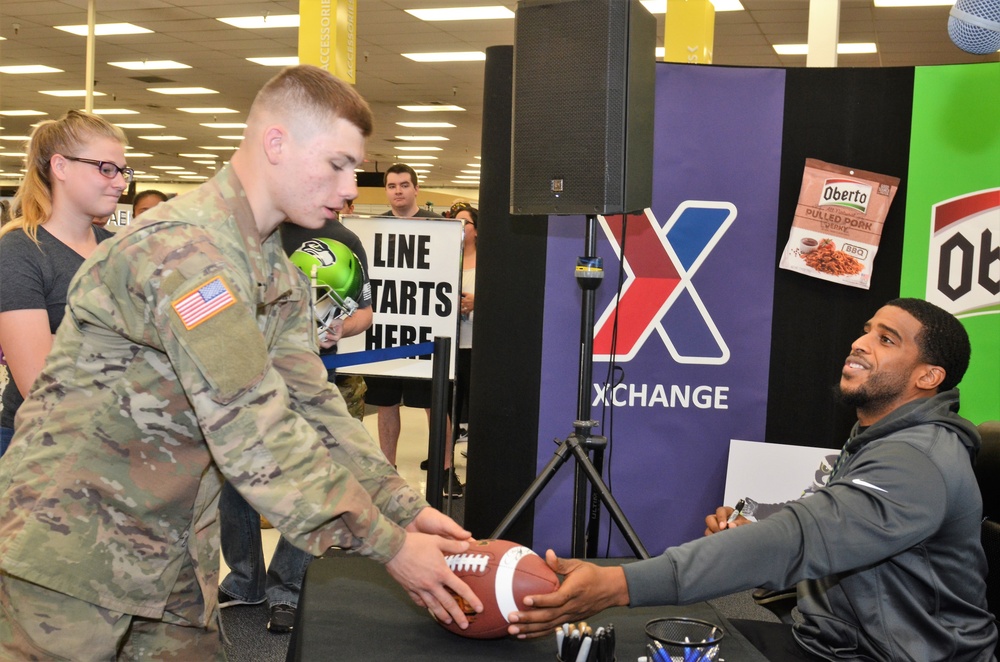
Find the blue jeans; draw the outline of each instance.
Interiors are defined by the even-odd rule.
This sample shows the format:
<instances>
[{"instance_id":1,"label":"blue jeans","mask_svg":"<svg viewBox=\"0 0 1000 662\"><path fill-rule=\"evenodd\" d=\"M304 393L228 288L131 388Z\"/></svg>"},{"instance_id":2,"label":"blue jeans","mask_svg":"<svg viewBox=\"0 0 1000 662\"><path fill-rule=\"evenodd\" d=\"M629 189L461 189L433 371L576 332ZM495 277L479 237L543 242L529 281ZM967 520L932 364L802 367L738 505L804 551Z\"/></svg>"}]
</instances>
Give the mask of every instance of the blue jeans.
<instances>
[{"instance_id":1,"label":"blue jeans","mask_svg":"<svg viewBox=\"0 0 1000 662\"><path fill-rule=\"evenodd\" d=\"M221 551L230 571L219 587L229 596L251 603L257 603L266 597L270 607L281 604L296 607L308 565L312 561L313 556L297 548L281 537L266 572L260 532L260 516L228 482L222 488L219 507L221 529Z\"/></svg>"},{"instance_id":2,"label":"blue jeans","mask_svg":"<svg viewBox=\"0 0 1000 662\"><path fill-rule=\"evenodd\" d=\"M0 427L0 456L5 454L14 435L14 431L12 428Z\"/></svg>"}]
</instances>

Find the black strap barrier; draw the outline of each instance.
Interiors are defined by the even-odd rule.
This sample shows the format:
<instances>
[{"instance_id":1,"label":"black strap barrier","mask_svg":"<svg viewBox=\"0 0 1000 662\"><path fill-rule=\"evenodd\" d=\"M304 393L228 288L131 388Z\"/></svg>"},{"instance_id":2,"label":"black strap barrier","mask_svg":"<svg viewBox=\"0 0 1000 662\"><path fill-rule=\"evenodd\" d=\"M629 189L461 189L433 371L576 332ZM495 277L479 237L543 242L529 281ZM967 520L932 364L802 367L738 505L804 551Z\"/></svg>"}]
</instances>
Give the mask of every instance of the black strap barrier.
<instances>
[{"instance_id":1,"label":"black strap barrier","mask_svg":"<svg viewBox=\"0 0 1000 662\"><path fill-rule=\"evenodd\" d=\"M444 460L447 424L449 375L451 350L451 338L436 336L434 341L404 346L344 354L333 354L320 357L327 369L423 355L432 354L432 384L430 418L430 432L428 446L428 468L426 498L431 506L441 511L443 504ZM451 498L446 512L450 515Z\"/></svg>"}]
</instances>

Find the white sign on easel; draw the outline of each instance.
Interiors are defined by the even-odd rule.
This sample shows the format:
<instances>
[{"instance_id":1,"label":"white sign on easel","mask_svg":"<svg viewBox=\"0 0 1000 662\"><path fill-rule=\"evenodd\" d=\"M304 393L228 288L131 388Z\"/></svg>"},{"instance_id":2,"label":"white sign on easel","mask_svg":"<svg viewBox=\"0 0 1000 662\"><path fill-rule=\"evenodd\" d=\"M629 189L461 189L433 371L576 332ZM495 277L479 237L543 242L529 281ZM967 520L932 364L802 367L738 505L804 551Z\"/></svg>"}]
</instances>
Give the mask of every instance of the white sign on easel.
<instances>
[{"instance_id":1,"label":"white sign on easel","mask_svg":"<svg viewBox=\"0 0 1000 662\"><path fill-rule=\"evenodd\" d=\"M345 217L341 221L358 236L367 253L372 294L373 324L365 333L338 341L338 354L369 351L432 342L436 336L452 338L449 377L454 380L457 345L462 268L463 223L454 219L404 219L393 217ZM432 362L427 358L402 358L337 368L338 372L368 375L386 375L429 379L432 375Z\"/></svg>"},{"instance_id":2,"label":"white sign on easel","mask_svg":"<svg viewBox=\"0 0 1000 662\"><path fill-rule=\"evenodd\" d=\"M781 504L807 496L825 485L840 450L739 440L731 439L730 444L724 500L725 505L732 506L740 499L749 497L761 505L759 518L777 510Z\"/></svg>"}]
</instances>

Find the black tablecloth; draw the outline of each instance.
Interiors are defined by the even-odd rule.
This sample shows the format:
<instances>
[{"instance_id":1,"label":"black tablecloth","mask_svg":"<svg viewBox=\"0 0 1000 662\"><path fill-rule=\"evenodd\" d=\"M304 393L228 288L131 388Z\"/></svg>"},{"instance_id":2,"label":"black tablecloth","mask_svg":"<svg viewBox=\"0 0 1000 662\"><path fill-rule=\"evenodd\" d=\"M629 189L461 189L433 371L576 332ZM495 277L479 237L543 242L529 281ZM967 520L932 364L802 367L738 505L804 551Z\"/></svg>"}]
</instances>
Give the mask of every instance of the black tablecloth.
<instances>
[{"instance_id":1,"label":"black tablecloth","mask_svg":"<svg viewBox=\"0 0 1000 662\"><path fill-rule=\"evenodd\" d=\"M316 560L310 565L299 603L298 616L287 659L296 662L317 662L327 660L398 660L410 662L450 660L511 662L528 661L555 661L555 636L529 640L504 639L490 640L471 640L452 634L435 623L429 612L417 606L379 563L361 557L333 554ZM594 628L614 623L617 639L617 658L619 662L634 662L645 650L644 624L650 619L665 616L687 616L719 623L727 632L720 646L720 658L735 662L767 662L710 604L700 603L682 607L612 608L587 620Z\"/></svg>"}]
</instances>

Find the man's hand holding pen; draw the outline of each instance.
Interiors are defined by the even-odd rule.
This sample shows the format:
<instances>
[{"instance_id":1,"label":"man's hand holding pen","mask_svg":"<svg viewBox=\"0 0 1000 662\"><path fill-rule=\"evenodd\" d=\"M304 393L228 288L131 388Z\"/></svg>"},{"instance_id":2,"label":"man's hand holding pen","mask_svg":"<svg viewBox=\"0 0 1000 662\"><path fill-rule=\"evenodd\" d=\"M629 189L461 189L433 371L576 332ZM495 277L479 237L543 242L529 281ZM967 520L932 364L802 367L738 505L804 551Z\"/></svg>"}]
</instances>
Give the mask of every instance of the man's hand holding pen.
<instances>
[{"instance_id":1,"label":"man's hand holding pen","mask_svg":"<svg viewBox=\"0 0 1000 662\"><path fill-rule=\"evenodd\" d=\"M753 521L743 516L742 512L745 506L745 500L741 499L737 504L736 508L728 506L720 506L714 513L709 515L705 518L706 528L704 535L708 536L730 528L747 524Z\"/></svg>"}]
</instances>

